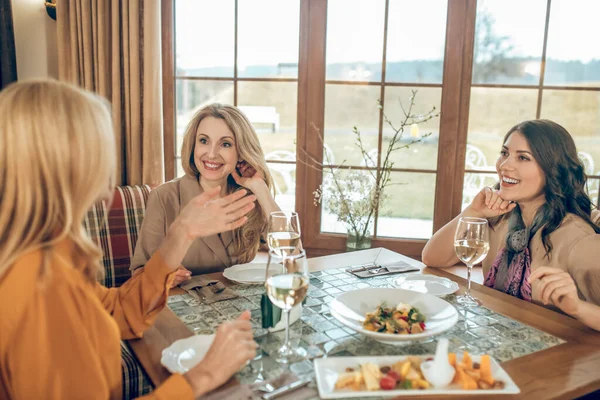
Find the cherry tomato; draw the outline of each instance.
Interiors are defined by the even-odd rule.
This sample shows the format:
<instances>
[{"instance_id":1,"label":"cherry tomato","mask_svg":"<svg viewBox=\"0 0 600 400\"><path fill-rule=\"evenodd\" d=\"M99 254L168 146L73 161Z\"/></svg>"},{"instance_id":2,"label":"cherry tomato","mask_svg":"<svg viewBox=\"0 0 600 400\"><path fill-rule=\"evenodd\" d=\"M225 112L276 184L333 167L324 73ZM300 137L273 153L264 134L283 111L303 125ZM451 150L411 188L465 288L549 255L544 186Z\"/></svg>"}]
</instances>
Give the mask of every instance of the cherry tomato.
<instances>
[{"instance_id":1,"label":"cherry tomato","mask_svg":"<svg viewBox=\"0 0 600 400\"><path fill-rule=\"evenodd\" d=\"M399 381L400 379L400 378L399 374L395 371L394 370L390 370L387 374L388 377L392 377L394 380Z\"/></svg>"},{"instance_id":2,"label":"cherry tomato","mask_svg":"<svg viewBox=\"0 0 600 400\"><path fill-rule=\"evenodd\" d=\"M385 376L380 379L380 386L382 390L393 390L396 386L396 380L388 375Z\"/></svg>"}]
</instances>

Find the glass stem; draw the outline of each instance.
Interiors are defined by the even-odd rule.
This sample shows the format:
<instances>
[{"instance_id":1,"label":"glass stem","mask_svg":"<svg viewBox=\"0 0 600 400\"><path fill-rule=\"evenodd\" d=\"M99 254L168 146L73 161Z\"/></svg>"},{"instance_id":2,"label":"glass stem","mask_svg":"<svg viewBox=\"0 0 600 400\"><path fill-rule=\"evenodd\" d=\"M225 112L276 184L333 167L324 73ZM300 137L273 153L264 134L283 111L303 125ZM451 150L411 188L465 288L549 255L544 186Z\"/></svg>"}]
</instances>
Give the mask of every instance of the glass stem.
<instances>
[{"instance_id":1,"label":"glass stem","mask_svg":"<svg viewBox=\"0 0 600 400\"><path fill-rule=\"evenodd\" d=\"M471 275L473 266L468 264L467 265L467 289L465 295L465 296L470 297L471 297L471 292L470 294L471 286Z\"/></svg>"},{"instance_id":2,"label":"glass stem","mask_svg":"<svg viewBox=\"0 0 600 400\"><path fill-rule=\"evenodd\" d=\"M289 316L290 310L288 309L283 309L285 321L285 337L284 346L288 348L290 348L289 337Z\"/></svg>"}]
</instances>

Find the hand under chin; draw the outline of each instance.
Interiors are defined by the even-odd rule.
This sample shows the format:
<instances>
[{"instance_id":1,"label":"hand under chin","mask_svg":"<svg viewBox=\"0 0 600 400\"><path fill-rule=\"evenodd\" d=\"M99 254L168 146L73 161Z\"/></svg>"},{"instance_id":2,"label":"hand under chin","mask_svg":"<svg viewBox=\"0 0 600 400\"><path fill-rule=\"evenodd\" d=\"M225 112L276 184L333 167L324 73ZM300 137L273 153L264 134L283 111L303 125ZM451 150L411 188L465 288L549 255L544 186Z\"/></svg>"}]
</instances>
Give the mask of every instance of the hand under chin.
<instances>
[{"instance_id":1,"label":"hand under chin","mask_svg":"<svg viewBox=\"0 0 600 400\"><path fill-rule=\"evenodd\" d=\"M498 195L504 200L511 201L515 201L515 196L510 194L507 190L501 187L498 192Z\"/></svg>"}]
</instances>

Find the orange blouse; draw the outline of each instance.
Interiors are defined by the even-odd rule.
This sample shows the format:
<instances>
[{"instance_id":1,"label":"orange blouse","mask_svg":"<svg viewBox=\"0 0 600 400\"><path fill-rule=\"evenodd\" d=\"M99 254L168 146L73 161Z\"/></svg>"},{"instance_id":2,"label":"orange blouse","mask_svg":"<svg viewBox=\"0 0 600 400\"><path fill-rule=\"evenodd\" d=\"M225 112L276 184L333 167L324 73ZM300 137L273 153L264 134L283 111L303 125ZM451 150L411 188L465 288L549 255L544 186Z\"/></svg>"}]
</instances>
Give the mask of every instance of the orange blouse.
<instances>
[{"instance_id":1,"label":"orange blouse","mask_svg":"<svg viewBox=\"0 0 600 400\"><path fill-rule=\"evenodd\" d=\"M97 399L121 399L121 362L120 339L139 338L154 321L157 314L165 306L172 275L157 252L146 265L143 272L130 279L120 288L106 288L99 284L89 282L77 268L78 260L73 255L73 242L66 240L57 245L48 258L49 274L41 278L42 250L31 252L21 257L0 281L0 399L63 399L74 398ZM144 399L193 399L192 388L183 376L175 374Z\"/></svg>"}]
</instances>

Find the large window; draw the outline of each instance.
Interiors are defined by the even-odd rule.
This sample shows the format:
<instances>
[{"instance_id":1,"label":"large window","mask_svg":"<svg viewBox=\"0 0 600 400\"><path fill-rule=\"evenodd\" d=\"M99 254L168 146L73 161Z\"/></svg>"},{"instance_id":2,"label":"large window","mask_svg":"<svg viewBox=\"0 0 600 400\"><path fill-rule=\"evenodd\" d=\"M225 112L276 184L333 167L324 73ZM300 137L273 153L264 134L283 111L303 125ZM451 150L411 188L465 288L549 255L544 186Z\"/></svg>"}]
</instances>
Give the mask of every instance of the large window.
<instances>
[{"instance_id":1,"label":"large window","mask_svg":"<svg viewBox=\"0 0 600 400\"><path fill-rule=\"evenodd\" d=\"M435 106L443 115L420 127L421 133L433 132L424 142L395 153L389 197L379 210L374 226L374 246L383 246L418 257L426 239L467 205L482 187L496 182L494 166L505 131L525 119L550 118L564 125L573 134L590 176L589 192L597 202L600 174L600 48L592 40L600 35L600 27L593 18L600 14L600 3L588 0L430 0L414 1L392 0L163 0L164 45L173 56L165 58L165 99L173 98L176 113L166 119L167 142L173 138L171 163L179 165L168 178L182 174L178 157L183 132L193 113L206 104L219 101L240 106L255 126L276 182L278 203L284 208L300 211L304 244L315 253L344 250L346 229L325 208L313 205L313 192L323 181L323 173L307 165L308 158L377 174L393 130L384 122L384 113L391 121L399 121L412 90L418 90L416 105L419 114ZM366 165L355 145L354 125L361 131L365 148L377 163Z\"/></svg>"},{"instance_id":2,"label":"large window","mask_svg":"<svg viewBox=\"0 0 600 400\"><path fill-rule=\"evenodd\" d=\"M515 124L526 119L545 118L554 120L564 126L573 136L589 176L588 189L593 201L597 204L600 169L600 47L587 45L590 38L600 36L600 27L595 20L600 11L600 3L586 0L569 1L563 0L532 0L525 2L514 0L478 0L477 7L473 72L469 120L465 183L463 191L463 207L467 206L477 192L483 187L497 181L494 164L498 157L503 136ZM513 12L514 7L521 7L518 13Z\"/></svg>"},{"instance_id":3,"label":"large window","mask_svg":"<svg viewBox=\"0 0 600 400\"><path fill-rule=\"evenodd\" d=\"M179 154L186 127L193 115L204 106L213 103L235 104L245 113L256 129L275 182L276 200L282 209L291 210L295 209L295 193L297 104L299 27L299 0L258 0L246 1L224 0L176 0L175 5L174 29L176 33L175 39L176 147L177 176L183 175Z\"/></svg>"},{"instance_id":4,"label":"large window","mask_svg":"<svg viewBox=\"0 0 600 400\"><path fill-rule=\"evenodd\" d=\"M362 170L364 174L377 173L394 132L384 120L384 114L398 126L404 117L401 106L408 107L413 90L417 90L415 114L424 114L433 107L440 109L446 24L447 0L431 0L416 2L375 0L367 2L360 0L328 0L327 7L326 70L324 124L325 147L329 153L329 160L332 164ZM373 228L375 237L382 236L402 238L428 238L432 235L439 132L439 118L421 126L421 130L433 133L425 142L392 152L394 169L386 200L377 212ZM346 233L346 227L323 207L321 215L321 231ZM365 149L376 163L367 166L356 144L354 125L360 130ZM430 28L428 35L414 36L422 27L422 21L410 15L427 15ZM401 141L405 144L414 139L407 131ZM378 100L384 107L378 109Z\"/></svg>"}]
</instances>

